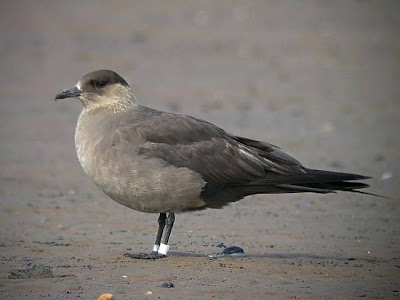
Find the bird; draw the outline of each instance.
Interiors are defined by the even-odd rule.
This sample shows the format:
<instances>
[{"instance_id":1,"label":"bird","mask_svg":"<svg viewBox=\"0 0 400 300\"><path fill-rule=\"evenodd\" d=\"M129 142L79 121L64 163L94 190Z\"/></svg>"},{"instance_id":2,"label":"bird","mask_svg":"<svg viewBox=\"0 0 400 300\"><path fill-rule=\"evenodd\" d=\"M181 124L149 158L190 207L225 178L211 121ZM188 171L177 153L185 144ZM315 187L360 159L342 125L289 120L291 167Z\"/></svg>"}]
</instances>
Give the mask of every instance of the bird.
<instances>
[{"instance_id":1,"label":"bird","mask_svg":"<svg viewBox=\"0 0 400 300\"><path fill-rule=\"evenodd\" d=\"M169 240L175 219L175 214L211 208L218 209L251 195L258 194L311 193L325 194L343 191L371 194L358 190L370 186L362 181L371 177L355 174L327 171L308 168L277 146L270 143L230 134L221 128L206 121L186 115L160 111L139 104L128 82L115 72L110 70L97 70L84 75L72 88L62 90L54 99L78 98L84 107L78 118L75 134L75 146L78 159L85 173L90 177L97 187L113 200L136 211L158 214L158 229L154 246L150 253L127 253L126 256L137 259L155 259L167 257L169 249Z\"/></svg>"}]
</instances>

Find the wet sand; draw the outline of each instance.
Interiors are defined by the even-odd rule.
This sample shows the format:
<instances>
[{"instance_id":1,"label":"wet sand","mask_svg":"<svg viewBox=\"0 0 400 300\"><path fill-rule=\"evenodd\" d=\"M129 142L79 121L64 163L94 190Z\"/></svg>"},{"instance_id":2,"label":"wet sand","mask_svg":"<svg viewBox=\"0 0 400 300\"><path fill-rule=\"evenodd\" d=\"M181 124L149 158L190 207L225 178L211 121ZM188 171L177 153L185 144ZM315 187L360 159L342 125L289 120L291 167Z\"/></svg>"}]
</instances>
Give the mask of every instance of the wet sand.
<instances>
[{"instance_id":1,"label":"wet sand","mask_svg":"<svg viewBox=\"0 0 400 300\"><path fill-rule=\"evenodd\" d=\"M397 1L344 1L340 2L312 1L265 1L237 2L212 0L195 2L167 1L145 1L132 4L128 1L102 2L21 1L13 4L1 3L0 90L0 257L0 299L95 299L108 291L117 299L341 299L348 298L387 299L400 297L400 210L399 206L400 146L399 132L400 124L400 42L398 38L399 18ZM137 261L123 257L124 252L147 252L151 249L157 228L157 216L132 211L112 201L99 191L82 171L76 157L73 140L74 128L82 105L76 100L54 103L54 96L59 90L72 86L81 75L100 68L114 69L131 83L140 102L154 108L193 115L216 124L232 133L267 141L280 146L309 167L358 173L372 176L370 191L390 197L386 199L357 194L341 193L324 196L313 194L253 196L220 210L209 210L178 215L172 235L170 258L154 261ZM211 259L206 255L220 252L219 243L243 247L246 256ZM24 279L11 279L9 274L42 265L52 271ZM160 287L165 282L172 282L176 287L168 289Z\"/></svg>"}]
</instances>

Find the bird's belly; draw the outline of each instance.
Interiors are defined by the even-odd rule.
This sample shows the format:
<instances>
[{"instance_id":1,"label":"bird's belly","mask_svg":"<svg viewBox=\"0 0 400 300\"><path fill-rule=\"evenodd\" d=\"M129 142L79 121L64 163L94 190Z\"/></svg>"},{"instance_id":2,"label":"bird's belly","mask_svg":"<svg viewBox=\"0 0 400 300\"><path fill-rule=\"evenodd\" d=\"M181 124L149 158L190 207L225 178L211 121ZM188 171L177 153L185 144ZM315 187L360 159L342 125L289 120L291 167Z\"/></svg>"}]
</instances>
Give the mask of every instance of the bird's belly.
<instances>
[{"instance_id":1,"label":"bird's belly","mask_svg":"<svg viewBox=\"0 0 400 300\"><path fill-rule=\"evenodd\" d=\"M169 212L179 212L204 208L206 204L200 197L201 192L206 183L200 175L187 168L178 168L171 166L166 166L161 160L145 158L139 156L133 157L130 155L126 157L122 154L120 156L109 153L86 153L82 156L82 150L77 147L78 157L83 169L100 189L111 198L115 201L123 205L138 211L153 213Z\"/></svg>"}]
</instances>

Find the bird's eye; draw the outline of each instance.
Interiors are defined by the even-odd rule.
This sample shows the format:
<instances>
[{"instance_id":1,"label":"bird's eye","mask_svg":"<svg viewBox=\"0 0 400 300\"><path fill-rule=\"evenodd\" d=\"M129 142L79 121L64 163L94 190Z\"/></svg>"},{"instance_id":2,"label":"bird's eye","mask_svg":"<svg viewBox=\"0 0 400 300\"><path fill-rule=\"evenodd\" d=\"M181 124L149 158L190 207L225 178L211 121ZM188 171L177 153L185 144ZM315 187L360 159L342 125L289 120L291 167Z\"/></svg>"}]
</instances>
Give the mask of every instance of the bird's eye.
<instances>
[{"instance_id":1,"label":"bird's eye","mask_svg":"<svg viewBox=\"0 0 400 300\"><path fill-rule=\"evenodd\" d=\"M100 89L104 87L107 83L106 81L95 81L94 84L95 88L96 88Z\"/></svg>"}]
</instances>

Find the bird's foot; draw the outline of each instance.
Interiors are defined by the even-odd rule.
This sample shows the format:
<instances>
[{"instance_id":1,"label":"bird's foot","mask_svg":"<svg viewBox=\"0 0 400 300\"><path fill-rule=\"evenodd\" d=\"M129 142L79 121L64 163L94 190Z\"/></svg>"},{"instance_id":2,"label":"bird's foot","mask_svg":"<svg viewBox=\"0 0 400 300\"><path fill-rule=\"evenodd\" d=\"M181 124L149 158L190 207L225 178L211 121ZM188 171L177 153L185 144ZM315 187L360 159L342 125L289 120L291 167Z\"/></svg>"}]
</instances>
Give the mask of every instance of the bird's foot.
<instances>
[{"instance_id":1,"label":"bird's foot","mask_svg":"<svg viewBox=\"0 0 400 300\"><path fill-rule=\"evenodd\" d=\"M123 256L128 257L134 259L146 259L153 260L157 259L164 258L167 256L154 251L149 254L147 253L127 253Z\"/></svg>"}]
</instances>

